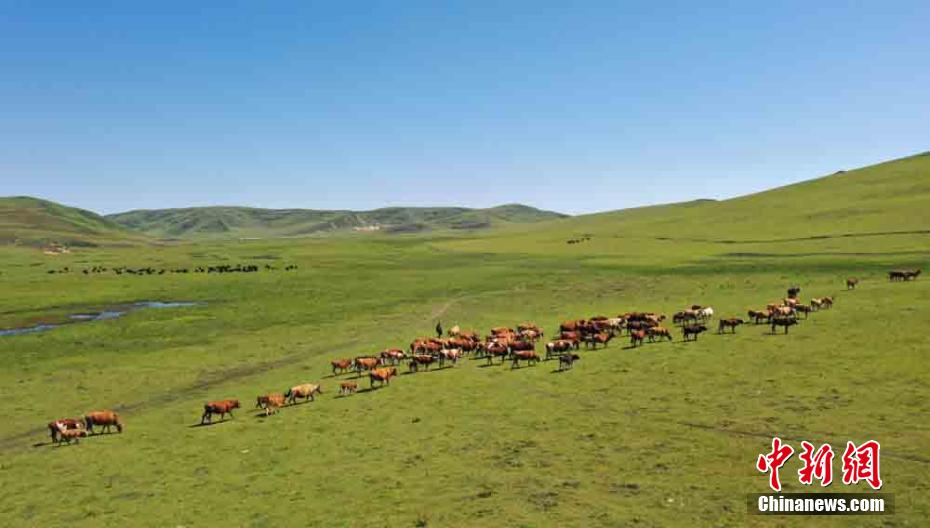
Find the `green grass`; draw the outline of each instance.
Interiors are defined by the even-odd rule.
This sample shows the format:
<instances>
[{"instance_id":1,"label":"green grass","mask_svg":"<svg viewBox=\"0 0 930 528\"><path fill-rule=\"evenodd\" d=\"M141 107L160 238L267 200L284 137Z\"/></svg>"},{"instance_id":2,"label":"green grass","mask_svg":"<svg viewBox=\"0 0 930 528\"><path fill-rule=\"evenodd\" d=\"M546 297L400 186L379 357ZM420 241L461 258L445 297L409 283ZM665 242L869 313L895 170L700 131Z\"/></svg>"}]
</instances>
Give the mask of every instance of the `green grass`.
<instances>
[{"instance_id":1,"label":"green grass","mask_svg":"<svg viewBox=\"0 0 930 528\"><path fill-rule=\"evenodd\" d=\"M702 526L794 526L796 519L747 516L745 493L767 491L766 479L753 465L777 433L799 448L800 439L830 443L840 452L846 440L882 442L883 491L895 494L896 515L888 517L805 518L811 526L920 526L930 515L930 429L926 419L930 282L889 283L883 274L891 267L927 267L930 240L916 208L891 200L885 212L854 228L841 218L771 228L768 221L733 223L728 203L669 206L670 214L691 218L684 208L711 208L696 220L659 228L664 213L622 212L498 230L481 235L446 234L178 244L160 247L84 249L52 259L24 247L0 248L0 327L10 327L44 314L70 313L86 306L151 299L203 301L204 306L135 312L120 319L71 325L40 334L0 338L5 367L0 373L0 477L5 485L0 510L4 525L263 526ZM442 371L400 376L386 388L338 399L328 360L378 351L430 333L436 320L482 330L532 319L551 333L562 319L646 309L669 313L693 303L712 305L720 316L737 315L782 297L788 284L801 284L803 297L837 295L836 308L815 314L784 337L749 324L732 336L704 335L695 344L676 341L628 350L623 339L602 350L585 352L573 371L557 374L553 362L516 370L473 360ZM219 262L298 263L300 270L236 275L93 276L44 274L52 266L213 264ZM128 426L123 434L86 439L78 446L48 447L44 424L52 419L108 407L120 409ZM248 408L256 395L306 381L322 381L325 393L315 403L290 407L264 420ZM204 400L238 396L245 406L232 421L209 427L196 427ZM855 172L816 185L839 181L829 210L873 206L846 185ZM786 491L799 491L796 456L781 471ZM775 194L751 208L807 209ZM845 292L842 279L853 274L863 279L858 291ZM876 195L904 184L892 177L874 189ZM568 246L564 239L590 232L592 240ZM899 231L886 235L812 237Z\"/></svg>"},{"instance_id":2,"label":"green grass","mask_svg":"<svg viewBox=\"0 0 930 528\"><path fill-rule=\"evenodd\" d=\"M31 246L39 246L52 243L85 246L141 243L146 237L128 231L118 224L92 212L30 197L0 197L0 244L13 244Z\"/></svg>"}]
</instances>

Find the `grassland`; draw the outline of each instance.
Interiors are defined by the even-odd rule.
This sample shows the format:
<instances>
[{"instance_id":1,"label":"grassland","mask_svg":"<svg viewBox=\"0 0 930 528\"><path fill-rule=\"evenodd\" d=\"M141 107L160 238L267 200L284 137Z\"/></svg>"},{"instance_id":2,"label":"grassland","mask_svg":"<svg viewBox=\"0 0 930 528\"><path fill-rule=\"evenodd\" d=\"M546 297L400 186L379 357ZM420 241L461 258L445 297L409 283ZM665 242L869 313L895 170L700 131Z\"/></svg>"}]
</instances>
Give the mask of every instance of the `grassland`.
<instances>
[{"instance_id":1,"label":"grassland","mask_svg":"<svg viewBox=\"0 0 930 528\"><path fill-rule=\"evenodd\" d=\"M2 339L5 368L0 373L1 517L5 525L274 526L794 526L796 519L747 516L745 493L766 491L765 477L752 466L773 435L834 445L873 438L882 442L884 491L895 494L896 514L888 517L806 518L805 526L921 526L930 515L928 398L930 282L888 283L883 273L890 267L927 267L930 245L922 199L916 190L860 225L838 215L797 221L791 215L821 203L819 211L876 207L853 192L859 171L809 184L832 201L773 193L741 199L751 203L688 204L511 227L481 235L445 234L177 244L138 248L90 248L50 260L30 248L0 248L0 328L86 306L154 299L205 302L197 307L136 312L116 320L71 325L43 333ZM436 320L478 329L533 320L551 331L562 319L643 309L671 312L693 303L712 304L720 315L738 315L782 296L789 284L801 284L803 296L837 295L836 308L816 314L784 337L749 324L732 336L704 335L695 343L672 342L627 349L625 340L587 353L570 373L554 373L552 362L515 370L471 361L440 371L401 376L385 388L338 399L327 361L406 345L415 336L429 334ZM197 428L202 401L233 396L247 402L262 393L317 379L324 385L324 397L264 419L243 408L233 421ZM222 262L298 263L299 271L248 274L136 276L44 274L49 266L173 266ZM102 407L118 408L126 418L127 431L60 448L47 446L46 421ZM902 170L915 178L889 178L873 188L874 195L928 182L927 156L878 167L875 177ZM786 491L804 491L794 477L796 457L782 470ZM852 274L863 279L858 290L846 293L841 281ZM762 212L780 210L787 227ZM565 239L586 235L591 239L571 246Z\"/></svg>"}]
</instances>

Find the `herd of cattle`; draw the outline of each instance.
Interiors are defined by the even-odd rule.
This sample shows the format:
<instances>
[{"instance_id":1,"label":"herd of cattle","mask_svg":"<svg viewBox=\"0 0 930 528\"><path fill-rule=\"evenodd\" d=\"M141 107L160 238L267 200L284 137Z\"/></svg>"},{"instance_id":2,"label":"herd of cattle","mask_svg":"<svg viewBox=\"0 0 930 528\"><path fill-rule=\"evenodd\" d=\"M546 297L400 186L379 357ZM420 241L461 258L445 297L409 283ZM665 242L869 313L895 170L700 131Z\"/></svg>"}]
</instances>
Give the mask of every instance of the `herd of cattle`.
<instances>
[{"instance_id":1,"label":"herd of cattle","mask_svg":"<svg viewBox=\"0 0 930 528\"><path fill-rule=\"evenodd\" d=\"M916 269L914 270L895 270L889 271L888 275L890 281L906 281L915 280L921 273L921 269Z\"/></svg>"},{"instance_id":2,"label":"herd of cattle","mask_svg":"<svg viewBox=\"0 0 930 528\"><path fill-rule=\"evenodd\" d=\"M111 271L117 275L163 275L167 273L173 274L202 273L210 274L239 273L254 273L262 270L275 271L277 267L267 264L261 267L254 264L239 264L233 265L222 264L211 266L197 266L193 268L157 268L149 266L136 268L121 266L110 268L99 266L81 269L80 272L86 275L107 273ZM73 270L68 266L60 268L48 270L46 274L68 274L78 270ZM283 267L284 272L298 269L297 264L290 264Z\"/></svg>"},{"instance_id":3,"label":"herd of cattle","mask_svg":"<svg viewBox=\"0 0 930 528\"><path fill-rule=\"evenodd\" d=\"M497 360L501 366L509 361L512 370L523 364L536 365L539 361L558 359L560 372L568 370L581 358L579 354L582 342L587 350L606 346L615 338L627 336L632 348L651 342L673 339L673 330L663 325L668 319L666 315L653 312L627 312L613 317L599 315L584 319L569 320L561 323L555 338L544 343L545 356L541 356L537 349L545 334L538 325L528 322L521 323L514 328L503 326L491 328L490 333L482 337L475 331L463 330L456 324L443 336L440 328L437 337L421 337L413 340L407 349L389 348L378 354L331 360L333 377L355 372L355 380L341 380L339 396L348 396L360 390L357 379L366 373L369 380L369 390L389 384L391 379L398 375L398 368L405 364L409 374L456 365L462 358L483 359L489 367ZM788 334L788 328L799 323L798 314L803 314L805 319L813 312L834 307L834 299L828 296L812 298L807 305L799 300L800 286L788 288L788 296L778 301L769 303L761 310L748 310L748 319L753 323L770 325L773 335L779 326ZM94 425L103 427L103 432L109 432L111 425L121 433L124 426L117 413L110 411L93 411L78 419L67 418L48 423L52 443L71 442L94 432ZM281 408L298 400L315 401L315 396L323 393L321 384L303 383L290 388L285 392L257 396L255 408L261 409L266 416L277 413ZM708 331L707 325L715 313L713 307L693 305L672 315L672 326L678 328L684 341L696 341L701 333ZM211 423L215 414L223 420L241 405L238 399L226 399L205 403L200 425ZM717 327L717 334L735 333L736 328L746 322L740 318L720 318ZM905 273L906 280L914 280L920 273L920 269L910 272L892 272L888 274ZM855 289L860 280L850 277L846 282L847 289Z\"/></svg>"}]
</instances>

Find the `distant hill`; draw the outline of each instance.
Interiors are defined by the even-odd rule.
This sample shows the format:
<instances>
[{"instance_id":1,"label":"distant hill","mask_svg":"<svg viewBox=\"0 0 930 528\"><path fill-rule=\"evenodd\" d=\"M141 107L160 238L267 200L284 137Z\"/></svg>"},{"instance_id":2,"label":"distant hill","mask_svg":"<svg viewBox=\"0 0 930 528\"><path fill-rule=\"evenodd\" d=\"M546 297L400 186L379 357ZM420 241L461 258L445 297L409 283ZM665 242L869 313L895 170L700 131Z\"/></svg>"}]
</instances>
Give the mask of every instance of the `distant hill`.
<instances>
[{"instance_id":1,"label":"distant hill","mask_svg":"<svg viewBox=\"0 0 930 528\"><path fill-rule=\"evenodd\" d=\"M267 209L240 207L200 207L173 209L139 210L107 215L106 219L127 229L147 235L166 238L275 237L301 236L331 232L374 231L393 233L406 233L442 229L465 230L482 229L518 223L527 223L565 217L561 214L518 204L511 204L485 209L474 209L455 207L394 207L365 211L294 209Z\"/></svg>"},{"instance_id":2,"label":"distant hill","mask_svg":"<svg viewBox=\"0 0 930 528\"><path fill-rule=\"evenodd\" d=\"M498 231L481 239L451 242L447 245L485 251L519 246L523 250L549 252L562 248L590 251L611 246L604 241L628 239L725 243L758 241L763 242L791 239L813 239L898 233L930 233L930 152L856 169L841 171L819 178L727 200L701 200L620 210L579 216L554 222L545 222ZM586 244L565 246L567 241L581 240L588 237L600 240L602 244ZM869 238L860 238L866 248Z\"/></svg>"},{"instance_id":3,"label":"distant hill","mask_svg":"<svg viewBox=\"0 0 930 528\"><path fill-rule=\"evenodd\" d=\"M120 225L95 213L45 200L21 196L19 197L0 197L0 244L15 244L39 246L55 243L73 246L91 246L101 244L126 243L135 243L143 241L144 237L129 231Z\"/></svg>"}]
</instances>

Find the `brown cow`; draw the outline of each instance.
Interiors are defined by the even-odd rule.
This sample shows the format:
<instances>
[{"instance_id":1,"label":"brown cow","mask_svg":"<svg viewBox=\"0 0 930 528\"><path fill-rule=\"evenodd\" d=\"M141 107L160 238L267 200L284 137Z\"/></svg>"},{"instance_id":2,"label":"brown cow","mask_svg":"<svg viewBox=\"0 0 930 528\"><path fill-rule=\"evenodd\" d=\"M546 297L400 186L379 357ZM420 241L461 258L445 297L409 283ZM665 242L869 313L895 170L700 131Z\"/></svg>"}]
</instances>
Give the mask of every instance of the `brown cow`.
<instances>
[{"instance_id":1,"label":"brown cow","mask_svg":"<svg viewBox=\"0 0 930 528\"><path fill-rule=\"evenodd\" d=\"M340 385L340 395L345 396L356 393L359 385L355 382L348 381L350 382L342 382Z\"/></svg>"},{"instance_id":2,"label":"brown cow","mask_svg":"<svg viewBox=\"0 0 930 528\"><path fill-rule=\"evenodd\" d=\"M671 331L667 328L659 326L651 327L646 330L650 342L654 342L656 338L660 339L665 338L672 342L673 338Z\"/></svg>"},{"instance_id":3,"label":"brown cow","mask_svg":"<svg viewBox=\"0 0 930 528\"><path fill-rule=\"evenodd\" d=\"M513 352L512 358L512 363L511 368L515 368L519 367L519 361L525 361L530 365L534 365L541 359L535 351L520 350Z\"/></svg>"},{"instance_id":4,"label":"brown cow","mask_svg":"<svg viewBox=\"0 0 930 528\"><path fill-rule=\"evenodd\" d=\"M337 375L337 373L344 373L348 371L353 365L353 361L349 359L339 359L331 361L333 371L333 375Z\"/></svg>"},{"instance_id":5,"label":"brown cow","mask_svg":"<svg viewBox=\"0 0 930 528\"><path fill-rule=\"evenodd\" d=\"M315 401L314 394L322 394L322 390L320 385L309 383L305 383L290 388L285 395L287 402L292 404L296 403L297 398L304 398L304 401Z\"/></svg>"},{"instance_id":6,"label":"brown cow","mask_svg":"<svg viewBox=\"0 0 930 528\"><path fill-rule=\"evenodd\" d=\"M418 372L421 365L428 371L430 366L438 359L434 356L426 354L417 354L410 357L408 368L412 372Z\"/></svg>"},{"instance_id":7,"label":"brown cow","mask_svg":"<svg viewBox=\"0 0 930 528\"><path fill-rule=\"evenodd\" d=\"M353 364L355 371L356 369L357 376L360 376L362 371L374 369L380 365L380 358L368 356L358 357L353 360Z\"/></svg>"},{"instance_id":8,"label":"brown cow","mask_svg":"<svg viewBox=\"0 0 930 528\"><path fill-rule=\"evenodd\" d=\"M647 336L647 331L643 329L637 330L630 330L631 346L635 347L639 344L643 344L644 340Z\"/></svg>"},{"instance_id":9,"label":"brown cow","mask_svg":"<svg viewBox=\"0 0 930 528\"><path fill-rule=\"evenodd\" d=\"M598 345L602 345L606 347L613 336L612 334L602 332L589 336L584 339L586 348L592 347L596 350Z\"/></svg>"},{"instance_id":10,"label":"brown cow","mask_svg":"<svg viewBox=\"0 0 930 528\"><path fill-rule=\"evenodd\" d=\"M258 396L256 406L262 408L266 416L277 413L281 407L285 406L285 395L280 393L273 393L261 396Z\"/></svg>"},{"instance_id":11,"label":"brown cow","mask_svg":"<svg viewBox=\"0 0 930 528\"><path fill-rule=\"evenodd\" d=\"M546 361L553 357L561 356L563 352L567 352L573 348L577 349L578 345L567 340L555 340L557 341L546 343Z\"/></svg>"},{"instance_id":12,"label":"brown cow","mask_svg":"<svg viewBox=\"0 0 930 528\"><path fill-rule=\"evenodd\" d=\"M859 282L860 282L858 278L852 277L846 279L846 284L847 290L857 289L856 288Z\"/></svg>"},{"instance_id":13,"label":"brown cow","mask_svg":"<svg viewBox=\"0 0 930 528\"><path fill-rule=\"evenodd\" d=\"M74 429L85 429L85 424L83 420L68 418L63 419L57 420L49 423L48 426L52 442L57 443L58 441L58 436L61 430L65 429L69 430Z\"/></svg>"},{"instance_id":14,"label":"brown cow","mask_svg":"<svg viewBox=\"0 0 930 528\"><path fill-rule=\"evenodd\" d=\"M761 321L770 319L771 312L767 311L763 311L749 310L747 314L748 316L755 324L759 324Z\"/></svg>"},{"instance_id":15,"label":"brown cow","mask_svg":"<svg viewBox=\"0 0 930 528\"><path fill-rule=\"evenodd\" d=\"M507 355L509 350L507 346L503 344L497 343L490 343L486 345L485 349L487 360L487 364L491 365L494 357L501 357L501 364L503 364L504 359Z\"/></svg>"},{"instance_id":16,"label":"brown cow","mask_svg":"<svg viewBox=\"0 0 930 528\"><path fill-rule=\"evenodd\" d=\"M377 381L383 386L386 382L389 386L390 382L390 378L397 375L397 371L396 367L386 367L371 370L369 373L370 381L370 387L373 388L374 382Z\"/></svg>"},{"instance_id":17,"label":"brown cow","mask_svg":"<svg viewBox=\"0 0 930 528\"><path fill-rule=\"evenodd\" d=\"M726 328L730 328L734 334L737 326L744 324L744 320L737 318L729 318L727 319L720 319L718 326L718 333L723 333Z\"/></svg>"},{"instance_id":18,"label":"brown cow","mask_svg":"<svg viewBox=\"0 0 930 528\"><path fill-rule=\"evenodd\" d=\"M118 414L108 409L103 411L92 411L85 414L84 419L86 428L89 434L94 434L93 426L98 425L103 427L103 432L110 433L110 426L115 426L120 434L123 430L123 425Z\"/></svg>"},{"instance_id":19,"label":"brown cow","mask_svg":"<svg viewBox=\"0 0 930 528\"><path fill-rule=\"evenodd\" d=\"M232 410L240 407L240 402L236 399L226 399L218 401L209 402L204 405L204 412L202 416L201 423L202 425L208 421L212 424L212 414L221 414L221 420L225 420L225 415L228 414L233 418Z\"/></svg>"},{"instance_id":20,"label":"brown cow","mask_svg":"<svg viewBox=\"0 0 930 528\"><path fill-rule=\"evenodd\" d=\"M70 445L72 439L75 443L79 443L79 438L87 436L87 431L83 429L68 429L64 428L59 430L59 435L58 443L65 442Z\"/></svg>"},{"instance_id":21,"label":"brown cow","mask_svg":"<svg viewBox=\"0 0 930 528\"><path fill-rule=\"evenodd\" d=\"M402 350L398 349L388 349L380 352L380 357L382 361L382 364L392 364L396 365L401 361L406 358L406 354Z\"/></svg>"}]
</instances>

